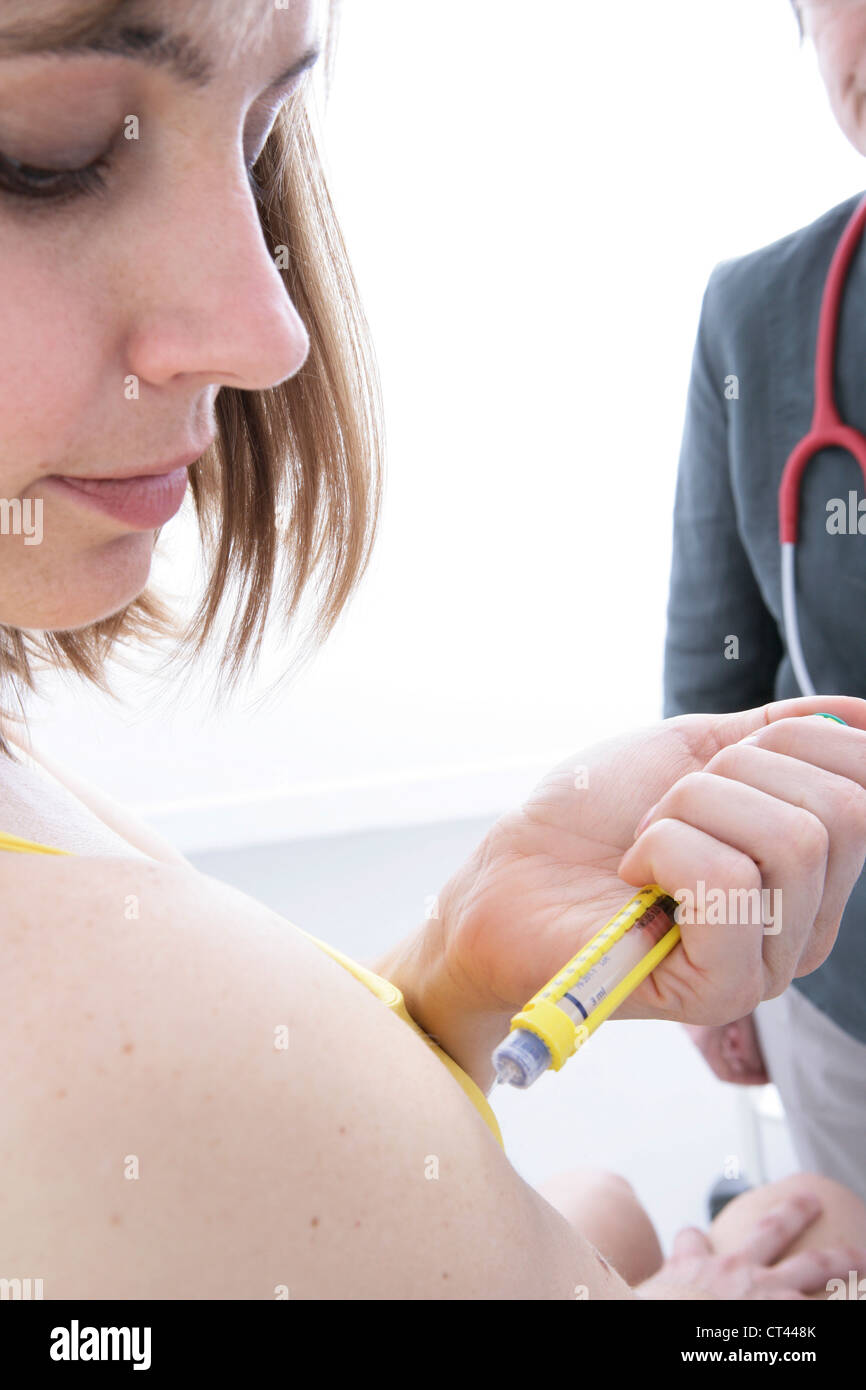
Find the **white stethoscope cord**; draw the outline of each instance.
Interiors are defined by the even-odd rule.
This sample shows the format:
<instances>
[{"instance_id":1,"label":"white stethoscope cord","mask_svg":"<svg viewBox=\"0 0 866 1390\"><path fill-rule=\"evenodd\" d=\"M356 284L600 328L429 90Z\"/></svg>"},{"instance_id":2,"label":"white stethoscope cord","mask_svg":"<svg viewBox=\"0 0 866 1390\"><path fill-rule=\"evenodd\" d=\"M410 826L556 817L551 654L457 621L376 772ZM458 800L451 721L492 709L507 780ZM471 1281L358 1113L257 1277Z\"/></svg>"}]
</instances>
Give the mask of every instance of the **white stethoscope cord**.
<instances>
[{"instance_id":1,"label":"white stethoscope cord","mask_svg":"<svg viewBox=\"0 0 866 1390\"><path fill-rule=\"evenodd\" d=\"M781 548L781 565L783 618L788 650L795 677L803 695L811 696L817 693L807 668L801 644L797 617L796 596L795 562L796 546L792 543L784 543Z\"/></svg>"}]
</instances>

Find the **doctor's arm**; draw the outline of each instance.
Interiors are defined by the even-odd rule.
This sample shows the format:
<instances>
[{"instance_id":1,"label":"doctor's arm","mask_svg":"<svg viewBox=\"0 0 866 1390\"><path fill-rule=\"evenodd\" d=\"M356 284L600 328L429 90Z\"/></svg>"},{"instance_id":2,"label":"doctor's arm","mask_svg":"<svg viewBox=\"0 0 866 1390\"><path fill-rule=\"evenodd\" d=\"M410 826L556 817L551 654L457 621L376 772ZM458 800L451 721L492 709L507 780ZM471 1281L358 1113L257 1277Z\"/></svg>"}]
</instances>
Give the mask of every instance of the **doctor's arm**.
<instances>
[{"instance_id":1,"label":"doctor's arm","mask_svg":"<svg viewBox=\"0 0 866 1390\"><path fill-rule=\"evenodd\" d=\"M717 272L713 273L704 296L693 357L677 480L673 529L673 548L664 661L664 716L746 708L774 699L774 678L783 651L774 617L766 608L739 533L731 480L728 437L729 414L738 408L738 400L725 397L725 379L732 367L720 359L712 330L723 312ZM751 1014L743 1019L721 1026L685 1026L690 1037L718 1079L741 1084L766 1084L768 1078Z\"/></svg>"},{"instance_id":2,"label":"doctor's arm","mask_svg":"<svg viewBox=\"0 0 866 1390\"><path fill-rule=\"evenodd\" d=\"M713 330L724 312L717 268L711 276L703 300L692 365L676 489L673 529L673 548L664 661L664 716L704 712L731 712L774 700L774 677L783 651L774 617L766 607L740 535L731 480L728 435L730 414L740 408L738 400L725 398L725 377L735 369L721 358ZM768 526L776 525L774 516L766 518Z\"/></svg>"}]
</instances>

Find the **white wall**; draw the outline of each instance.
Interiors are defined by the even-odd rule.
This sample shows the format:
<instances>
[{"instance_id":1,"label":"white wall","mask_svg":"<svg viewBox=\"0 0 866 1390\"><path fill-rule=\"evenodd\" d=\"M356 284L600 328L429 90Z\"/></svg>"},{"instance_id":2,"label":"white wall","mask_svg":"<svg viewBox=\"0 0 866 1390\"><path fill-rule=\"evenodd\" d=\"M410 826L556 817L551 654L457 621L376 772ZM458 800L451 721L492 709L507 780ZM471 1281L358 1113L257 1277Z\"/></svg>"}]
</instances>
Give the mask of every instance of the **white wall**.
<instances>
[{"instance_id":1,"label":"white wall","mask_svg":"<svg viewBox=\"0 0 866 1390\"><path fill-rule=\"evenodd\" d=\"M861 162L831 122L810 49L800 49L787 0L604 0L520 0L345 0L337 76L326 123L332 186L372 325L382 369L390 450L388 492L375 566L324 653L292 689L253 712L241 699L219 717L205 710L206 675L175 709L124 675L133 703L124 715L95 695L52 682L33 714L36 740L120 797L134 801L186 849L500 810L522 794L546 765L609 731L658 717L674 477L691 350L703 286L713 264L785 234L862 187ZM179 589L190 564L175 526L175 559L157 571ZM264 674L280 670L280 651L271 650Z\"/></svg>"}]
</instances>

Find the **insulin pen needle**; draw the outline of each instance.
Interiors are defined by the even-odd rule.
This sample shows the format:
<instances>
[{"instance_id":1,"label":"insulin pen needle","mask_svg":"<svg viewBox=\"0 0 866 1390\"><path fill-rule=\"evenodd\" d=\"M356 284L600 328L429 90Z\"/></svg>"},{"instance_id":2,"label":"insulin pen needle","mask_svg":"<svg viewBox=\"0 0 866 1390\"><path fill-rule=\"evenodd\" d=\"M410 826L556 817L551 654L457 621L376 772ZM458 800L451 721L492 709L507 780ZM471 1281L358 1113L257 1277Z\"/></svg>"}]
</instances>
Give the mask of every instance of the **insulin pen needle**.
<instances>
[{"instance_id":1,"label":"insulin pen needle","mask_svg":"<svg viewBox=\"0 0 866 1390\"><path fill-rule=\"evenodd\" d=\"M493 1091L500 1084L509 1084L520 1085L523 1073L521 1067L506 1055L496 1055L497 1076L493 1084ZM499 1046L504 1047L505 1043Z\"/></svg>"}]
</instances>

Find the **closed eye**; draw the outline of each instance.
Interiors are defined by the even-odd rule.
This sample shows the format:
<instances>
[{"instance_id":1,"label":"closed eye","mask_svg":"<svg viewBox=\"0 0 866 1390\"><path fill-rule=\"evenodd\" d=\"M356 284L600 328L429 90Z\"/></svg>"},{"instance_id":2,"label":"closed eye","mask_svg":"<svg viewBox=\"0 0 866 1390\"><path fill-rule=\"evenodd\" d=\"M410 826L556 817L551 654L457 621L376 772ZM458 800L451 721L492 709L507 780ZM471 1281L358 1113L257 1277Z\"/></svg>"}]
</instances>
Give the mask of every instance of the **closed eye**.
<instances>
[{"instance_id":1,"label":"closed eye","mask_svg":"<svg viewBox=\"0 0 866 1390\"><path fill-rule=\"evenodd\" d=\"M75 169L51 169L30 165L0 153L0 192L9 196L56 204L68 202L75 198L104 192L107 187L106 172L112 163L110 154L102 155L88 165ZM261 200L265 190L253 174L254 165L247 164L246 169L249 186L257 201Z\"/></svg>"},{"instance_id":2,"label":"closed eye","mask_svg":"<svg viewBox=\"0 0 866 1390\"><path fill-rule=\"evenodd\" d=\"M106 187L105 171L112 161L108 153L102 155L87 165L76 169L52 169L31 165L0 153L0 191L11 196L54 202L65 202L72 198L101 191Z\"/></svg>"},{"instance_id":3,"label":"closed eye","mask_svg":"<svg viewBox=\"0 0 866 1390\"><path fill-rule=\"evenodd\" d=\"M27 203L60 206L82 197L106 192L108 186L107 173L113 164L114 140L107 150L86 165L76 168L45 167L24 162L0 151L0 195L21 204ZM246 165L248 183L255 199L260 201L264 193L263 185L256 179L253 171L279 112L290 98L302 73L313 66L319 54L310 54L268 89L281 94L275 107L271 107L266 134L259 145L257 154Z\"/></svg>"}]
</instances>

